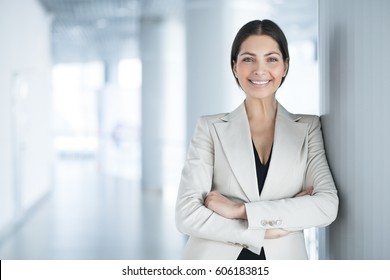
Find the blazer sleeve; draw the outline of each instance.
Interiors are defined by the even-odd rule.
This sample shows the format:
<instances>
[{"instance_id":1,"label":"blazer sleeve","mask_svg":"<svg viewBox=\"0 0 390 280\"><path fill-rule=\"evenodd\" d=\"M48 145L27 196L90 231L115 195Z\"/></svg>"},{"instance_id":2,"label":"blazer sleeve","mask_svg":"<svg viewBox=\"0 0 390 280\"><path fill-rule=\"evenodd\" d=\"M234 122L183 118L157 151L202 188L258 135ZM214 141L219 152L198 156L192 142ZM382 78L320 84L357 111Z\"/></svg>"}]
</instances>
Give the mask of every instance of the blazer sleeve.
<instances>
[{"instance_id":1,"label":"blazer sleeve","mask_svg":"<svg viewBox=\"0 0 390 280\"><path fill-rule=\"evenodd\" d=\"M198 122L190 144L187 156L182 173L176 204L176 224L178 229L183 233L195 237L239 245L249 249L254 252L259 253L264 239L265 230L258 228L249 229L247 220L231 219L224 218L204 206L204 198L211 191L214 166L214 146L209 124L207 117L201 117Z\"/></svg>"},{"instance_id":2,"label":"blazer sleeve","mask_svg":"<svg viewBox=\"0 0 390 280\"><path fill-rule=\"evenodd\" d=\"M317 226L327 226L335 220L337 215L339 202L335 185L326 158L319 117L313 116L309 125L307 140L308 153L305 176L303 184L306 187L313 186L314 189L313 194L295 198L289 198L271 201L266 201L250 202L245 204L247 212L249 227L251 229L283 228L291 231L300 230Z\"/></svg>"}]
</instances>

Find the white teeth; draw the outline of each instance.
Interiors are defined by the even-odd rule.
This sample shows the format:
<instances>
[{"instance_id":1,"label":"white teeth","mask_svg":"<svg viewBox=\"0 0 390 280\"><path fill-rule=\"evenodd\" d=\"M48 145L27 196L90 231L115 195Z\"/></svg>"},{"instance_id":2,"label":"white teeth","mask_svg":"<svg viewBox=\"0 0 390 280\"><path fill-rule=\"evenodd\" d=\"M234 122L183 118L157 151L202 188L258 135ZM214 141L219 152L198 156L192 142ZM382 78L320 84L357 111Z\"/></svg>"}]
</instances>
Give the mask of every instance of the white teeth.
<instances>
[{"instance_id":1,"label":"white teeth","mask_svg":"<svg viewBox=\"0 0 390 280\"><path fill-rule=\"evenodd\" d=\"M268 83L269 81L270 80L264 81L254 81L252 80L251 82L258 85L263 85Z\"/></svg>"}]
</instances>

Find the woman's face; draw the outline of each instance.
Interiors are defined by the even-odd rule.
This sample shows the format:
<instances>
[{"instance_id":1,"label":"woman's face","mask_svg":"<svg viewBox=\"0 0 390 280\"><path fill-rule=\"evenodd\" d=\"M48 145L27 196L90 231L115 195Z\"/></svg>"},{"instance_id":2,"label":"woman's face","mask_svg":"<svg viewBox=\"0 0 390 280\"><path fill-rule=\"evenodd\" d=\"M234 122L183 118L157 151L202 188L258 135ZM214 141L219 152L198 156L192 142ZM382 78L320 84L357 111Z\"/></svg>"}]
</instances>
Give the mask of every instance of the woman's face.
<instances>
[{"instance_id":1,"label":"woman's face","mask_svg":"<svg viewBox=\"0 0 390 280\"><path fill-rule=\"evenodd\" d=\"M234 63L233 70L243 91L247 94L247 98L259 98L261 99L272 96L275 94L281 83L282 77L287 73L288 65L283 59L282 54L276 41L268 35L252 35L242 42L236 61Z\"/></svg>"}]
</instances>

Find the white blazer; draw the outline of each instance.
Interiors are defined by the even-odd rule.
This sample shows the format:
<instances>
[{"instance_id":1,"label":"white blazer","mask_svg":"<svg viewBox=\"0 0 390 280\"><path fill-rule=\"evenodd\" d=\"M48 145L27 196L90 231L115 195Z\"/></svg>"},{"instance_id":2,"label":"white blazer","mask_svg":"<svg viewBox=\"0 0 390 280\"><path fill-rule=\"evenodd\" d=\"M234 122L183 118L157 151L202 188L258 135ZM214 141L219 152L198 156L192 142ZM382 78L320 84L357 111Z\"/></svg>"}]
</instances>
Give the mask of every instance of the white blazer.
<instances>
[{"instance_id":1,"label":"white blazer","mask_svg":"<svg viewBox=\"0 0 390 280\"><path fill-rule=\"evenodd\" d=\"M231 113L201 117L198 122L191 142L183 170L176 205L176 225L181 232L189 236L183 255L183 259L236 259L243 248L247 248L258 255L263 245L267 259L307 259L303 229L319 226L327 226L335 220L338 210L338 197L334 182L326 159L319 117L307 115L294 115L290 113L278 103L272 155L268 172L261 195L259 197L253 146L244 102ZM204 207L204 198L212 190L217 191L231 199L245 203L248 220L227 219ZM264 239L265 229L282 228L291 232L287 236L276 239ZM310 186L314 187L313 195L294 198L294 195Z\"/></svg>"}]
</instances>

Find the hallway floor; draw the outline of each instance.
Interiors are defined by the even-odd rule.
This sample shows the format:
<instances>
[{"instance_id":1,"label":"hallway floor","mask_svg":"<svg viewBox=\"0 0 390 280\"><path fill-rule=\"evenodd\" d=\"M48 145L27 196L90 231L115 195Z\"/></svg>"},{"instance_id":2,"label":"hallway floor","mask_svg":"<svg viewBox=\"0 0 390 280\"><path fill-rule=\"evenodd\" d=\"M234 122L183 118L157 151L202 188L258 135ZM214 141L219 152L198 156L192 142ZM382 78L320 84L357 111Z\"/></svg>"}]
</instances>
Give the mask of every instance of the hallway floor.
<instances>
[{"instance_id":1,"label":"hallway floor","mask_svg":"<svg viewBox=\"0 0 390 280\"><path fill-rule=\"evenodd\" d=\"M56 168L55 185L52 192L39 204L26 221L0 244L0 259L59 259L69 259L73 260L86 259L98 260L103 259L109 260L126 259L178 259L186 238L176 230L174 219L174 209L176 194L176 190L161 192L153 191L142 191L138 183L100 176L97 170L97 165L94 159L63 159L58 161Z\"/></svg>"}]
</instances>

